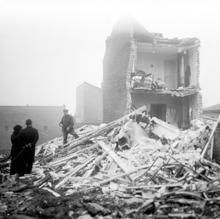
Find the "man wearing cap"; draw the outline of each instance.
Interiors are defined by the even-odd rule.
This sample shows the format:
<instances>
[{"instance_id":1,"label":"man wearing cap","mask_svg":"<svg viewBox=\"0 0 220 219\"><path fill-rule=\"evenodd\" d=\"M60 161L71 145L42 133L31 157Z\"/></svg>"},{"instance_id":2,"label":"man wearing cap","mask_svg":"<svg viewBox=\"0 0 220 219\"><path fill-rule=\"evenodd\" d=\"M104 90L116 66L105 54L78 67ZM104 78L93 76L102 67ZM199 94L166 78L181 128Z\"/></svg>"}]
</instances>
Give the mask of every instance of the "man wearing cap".
<instances>
[{"instance_id":1,"label":"man wearing cap","mask_svg":"<svg viewBox=\"0 0 220 219\"><path fill-rule=\"evenodd\" d=\"M35 153L35 146L37 142L39 137L37 129L33 128L32 125L32 121L31 119L27 119L26 122L26 128L23 129L20 133L20 138L24 147L25 147L24 154L24 172L25 174L29 174L31 173L34 161Z\"/></svg>"},{"instance_id":2,"label":"man wearing cap","mask_svg":"<svg viewBox=\"0 0 220 219\"><path fill-rule=\"evenodd\" d=\"M69 110L65 109L63 111L64 114L59 124L62 128L63 138L63 144L66 144L67 142L68 134L70 134L74 136L76 138L78 138L78 135L75 133L74 128L74 124L73 115L72 117L69 113L68 115L68 111Z\"/></svg>"}]
</instances>

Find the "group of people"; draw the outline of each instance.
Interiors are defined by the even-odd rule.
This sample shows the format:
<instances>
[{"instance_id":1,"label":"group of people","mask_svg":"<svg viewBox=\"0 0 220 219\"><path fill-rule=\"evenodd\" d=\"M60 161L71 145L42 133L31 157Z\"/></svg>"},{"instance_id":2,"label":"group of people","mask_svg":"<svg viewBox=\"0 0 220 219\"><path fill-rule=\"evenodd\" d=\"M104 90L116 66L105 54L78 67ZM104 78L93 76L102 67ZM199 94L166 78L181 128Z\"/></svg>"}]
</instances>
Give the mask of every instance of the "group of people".
<instances>
[{"instance_id":1,"label":"group of people","mask_svg":"<svg viewBox=\"0 0 220 219\"><path fill-rule=\"evenodd\" d=\"M22 177L24 174L30 174L32 170L32 167L34 162L35 150L35 146L37 142L39 137L37 129L33 128L32 125L32 120L27 118L26 122L26 126L23 130L22 126L18 125L15 126L11 138L12 145L11 152L11 162L10 175L17 174Z\"/></svg>"},{"instance_id":2,"label":"group of people","mask_svg":"<svg viewBox=\"0 0 220 219\"><path fill-rule=\"evenodd\" d=\"M32 127L32 120L27 118L26 123L26 127L24 128L23 129L21 125L15 125L13 129L13 132L11 136L11 141L12 145L11 152L11 162L10 175L19 174L17 175L22 176L25 174L29 174L31 173L34 161L35 153L35 147L37 142L39 138L38 130ZM79 137L74 130L74 117L69 114L67 109L64 109L63 112L64 114L59 124L62 128L63 138L63 144L67 144L68 134L70 134L77 138Z\"/></svg>"}]
</instances>

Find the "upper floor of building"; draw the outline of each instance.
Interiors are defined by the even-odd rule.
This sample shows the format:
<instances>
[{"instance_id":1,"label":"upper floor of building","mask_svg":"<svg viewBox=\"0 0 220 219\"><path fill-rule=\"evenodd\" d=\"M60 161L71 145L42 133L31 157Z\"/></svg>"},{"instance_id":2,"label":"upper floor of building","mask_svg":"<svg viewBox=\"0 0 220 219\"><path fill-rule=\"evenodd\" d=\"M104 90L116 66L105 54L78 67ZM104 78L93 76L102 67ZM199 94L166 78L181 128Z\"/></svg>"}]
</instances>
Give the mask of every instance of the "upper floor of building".
<instances>
[{"instance_id":1,"label":"upper floor of building","mask_svg":"<svg viewBox=\"0 0 220 219\"><path fill-rule=\"evenodd\" d=\"M196 92L200 89L199 82L199 52L200 42L198 38L185 38L181 39L177 38L166 38L160 33L152 33L147 31L143 26L133 19L122 19L116 23L111 34L106 41L106 54L104 58L106 66L104 69L104 81L108 82L118 77L113 73L117 63L114 59L114 57L120 58L115 53L123 50L129 53L127 58L123 53L122 56L121 61L127 61L127 82L128 80L127 86L133 92L147 91L152 92L161 92L168 93L172 91L178 91ZM126 51L125 48L129 48Z\"/></svg>"}]
</instances>

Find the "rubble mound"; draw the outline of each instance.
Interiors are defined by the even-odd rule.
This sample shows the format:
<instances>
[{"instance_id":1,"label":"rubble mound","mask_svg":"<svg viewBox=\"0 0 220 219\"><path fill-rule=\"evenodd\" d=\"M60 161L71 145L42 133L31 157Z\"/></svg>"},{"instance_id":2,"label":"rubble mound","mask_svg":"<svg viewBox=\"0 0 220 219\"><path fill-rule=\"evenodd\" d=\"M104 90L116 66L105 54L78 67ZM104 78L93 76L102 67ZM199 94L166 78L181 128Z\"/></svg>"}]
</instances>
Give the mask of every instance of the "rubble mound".
<instances>
[{"instance_id":1,"label":"rubble mound","mask_svg":"<svg viewBox=\"0 0 220 219\"><path fill-rule=\"evenodd\" d=\"M100 126L84 126L77 130L78 139L69 139L69 143L62 145L62 139L58 138L36 147L36 159L32 175L27 175L18 179L14 175L0 185L0 192L1 200L0 215L7 217L15 217L24 216L33 218L77 218L81 219L92 218L182 218L215 217L220 216L220 205L218 197L220 190L220 166L211 161L211 151L208 146L214 129L214 122L193 121L190 129L182 131L156 118L146 118L144 106L134 112L108 124L104 124Z\"/></svg>"}]
</instances>

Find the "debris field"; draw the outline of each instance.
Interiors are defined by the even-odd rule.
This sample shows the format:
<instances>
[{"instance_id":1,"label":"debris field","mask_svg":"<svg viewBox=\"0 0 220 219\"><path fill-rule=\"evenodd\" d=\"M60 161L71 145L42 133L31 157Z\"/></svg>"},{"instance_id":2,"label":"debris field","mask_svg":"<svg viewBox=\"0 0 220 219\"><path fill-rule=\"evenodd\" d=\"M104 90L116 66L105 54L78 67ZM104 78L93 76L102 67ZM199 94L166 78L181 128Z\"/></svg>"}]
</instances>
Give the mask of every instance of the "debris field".
<instances>
[{"instance_id":1,"label":"debris field","mask_svg":"<svg viewBox=\"0 0 220 219\"><path fill-rule=\"evenodd\" d=\"M209 218L220 217L220 166L212 160L212 138L217 123L209 120L192 120L191 129L181 130L156 118L147 117L144 113L146 107L142 107L111 123L98 126L92 126L86 125L76 130L80 137L76 139L69 138L69 142L62 146L62 138L57 138L36 147L36 155L33 173L24 177L8 176L6 172L8 167L1 168L0 201L0 218L71 218L86 219L95 218L99 219L124 218Z\"/></svg>"}]
</instances>

